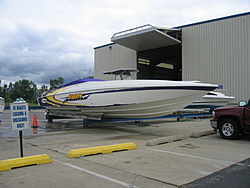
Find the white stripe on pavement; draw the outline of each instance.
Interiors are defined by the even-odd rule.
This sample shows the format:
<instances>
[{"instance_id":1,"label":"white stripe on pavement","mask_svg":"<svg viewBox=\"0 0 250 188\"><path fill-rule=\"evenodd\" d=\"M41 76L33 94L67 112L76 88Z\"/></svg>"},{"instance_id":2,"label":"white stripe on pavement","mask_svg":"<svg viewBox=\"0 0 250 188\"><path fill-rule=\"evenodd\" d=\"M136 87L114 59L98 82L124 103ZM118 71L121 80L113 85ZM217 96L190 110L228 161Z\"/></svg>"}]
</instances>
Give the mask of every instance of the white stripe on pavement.
<instances>
[{"instance_id":1,"label":"white stripe on pavement","mask_svg":"<svg viewBox=\"0 0 250 188\"><path fill-rule=\"evenodd\" d=\"M126 187L135 188L139 188L130 184L128 184L124 182L108 177L94 172L92 171L88 171L90 170L84 169L82 168L68 163L64 163L60 161L53 159L52 160L54 161L64 165L84 172L95 176L109 181L113 182Z\"/></svg>"},{"instance_id":2,"label":"white stripe on pavement","mask_svg":"<svg viewBox=\"0 0 250 188\"><path fill-rule=\"evenodd\" d=\"M147 148L149 150L155 151L159 152L172 154L181 156L194 158L206 160L218 162L224 163L232 165L233 164L243 165L245 164L231 162L227 161L220 160L208 158L196 156L184 154L172 152L168 151L155 149Z\"/></svg>"}]
</instances>

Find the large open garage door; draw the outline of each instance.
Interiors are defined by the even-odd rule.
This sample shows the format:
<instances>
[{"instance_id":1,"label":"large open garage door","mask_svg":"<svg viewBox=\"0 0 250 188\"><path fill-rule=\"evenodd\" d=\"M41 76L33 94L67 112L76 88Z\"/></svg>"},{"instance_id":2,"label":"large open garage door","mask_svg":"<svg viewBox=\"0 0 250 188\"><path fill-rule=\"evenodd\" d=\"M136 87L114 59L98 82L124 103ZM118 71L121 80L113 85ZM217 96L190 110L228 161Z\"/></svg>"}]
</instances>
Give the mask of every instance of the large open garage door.
<instances>
[{"instance_id":1,"label":"large open garage door","mask_svg":"<svg viewBox=\"0 0 250 188\"><path fill-rule=\"evenodd\" d=\"M137 68L140 72L138 74L137 78L140 79L147 79L145 78L156 79L181 80L181 29L171 29L156 27L149 25L145 25L140 27L120 32L114 34L111 40L116 43L134 50L137 51L137 60L138 58Z\"/></svg>"}]
</instances>

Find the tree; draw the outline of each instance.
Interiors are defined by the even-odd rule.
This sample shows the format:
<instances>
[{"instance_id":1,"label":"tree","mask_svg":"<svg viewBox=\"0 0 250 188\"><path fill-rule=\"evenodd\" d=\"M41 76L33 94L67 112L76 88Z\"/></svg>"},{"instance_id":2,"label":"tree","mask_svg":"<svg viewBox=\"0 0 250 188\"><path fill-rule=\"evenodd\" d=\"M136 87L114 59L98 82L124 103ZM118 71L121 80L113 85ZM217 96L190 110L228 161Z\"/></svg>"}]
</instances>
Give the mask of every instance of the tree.
<instances>
[{"instance_id":1,"label":"tree","mask_svg":"<svg viewBox=\"0 0 250 188\"><path fill-rule=\"evenodd\" d=\"M50 82L50 90L60 86L64 84L64 79L62 77L58 77L58 79L51 79Z\"/></svg>"},{"instance_id":2,"label":"tree","mask_svg":"<svg viewBox=\"0 0 250 188\"><path fill-rule=\"evenodd\" d=\"M24 79L22 80L20 80L14 83L15 84L11 83L9 85L5 84L3 86L0 86L0 96L4 98L5 99L5 103L10 103L14 101L18 98L22 97L23 99L29 103L35 103L37 98L37 95L46 91L48 91L48 86L44 85L41 86L41 89L38 90L36 85L34 82ZM59 79L51 79L50 82L50 88L52 88L52 89L57 86L57 87L63 85L64 81L65 80L61 77L57 78Z\"/></svg>"},{"instance_id":3,"label":"tree","mask_svg":"<svg viewBox=\"0 0 250 188\"><path fill-rule=\"evenodd\" d=\"M3 84L5 85L2 87L0 87L0 96L4 98L5 99L5 103L9 103L12 102L10 96L10 92L11 92L10 88L12 88L12 84L10 83L8 88L7 84Z\"/></svg>"},{"instance_id":4,"label":"tree","mask_svg":"<svg viewBox=\"0 0 250 188\"><path fill-rule=\"evenodd\" d=\"M13 102L10 97L10 94L8 94L4 96L5 102L5 103L9 103Z\"/></svg>"},{"instance_id":5,"label":"tree","mask_svg":"<svg viewBox=\"0 0 250 188\"><path fill-rule=\"evenodd\" d=\"M8 84L4 84L3 88L2 86L1 89L1 96L4 96L8 94L9 93L9 89L7 85Z\"/></svg>"},{"instance_id":6,"label":"tree","mask_svg":"<svg viewBox=\"0 0 250 188\"><path fill-rule=\"evenodd\" d=\"M22 80L20 80L14 83L12 91L10 92L10 96L13 101L17 98L19 98L21 97L28 102L34 102L36 101L37 89L36 84L34 82L24 79Z\"/></svg>"},{"instance_id":7,"label":"tree","mask_svg":"<svg viewBox=\"0 0 250 188\"><path fill-rule=\"evenodd\" d=\"M48 86L44 85L43 84L39 90L38 89L38 94L42 93L46 91L48 91Z\"/></svg>"}]
</instances>

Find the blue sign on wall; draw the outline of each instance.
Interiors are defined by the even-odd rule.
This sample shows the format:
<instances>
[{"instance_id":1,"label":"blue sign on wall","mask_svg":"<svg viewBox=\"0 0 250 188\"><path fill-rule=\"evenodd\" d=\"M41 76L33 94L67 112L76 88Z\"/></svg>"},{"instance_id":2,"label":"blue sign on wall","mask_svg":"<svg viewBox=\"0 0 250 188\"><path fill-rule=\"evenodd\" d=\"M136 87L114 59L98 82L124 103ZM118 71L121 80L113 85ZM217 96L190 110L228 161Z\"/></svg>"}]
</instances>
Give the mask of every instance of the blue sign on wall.
<instances>
[{"instance_id":1,"label":"blue sign on wall","mask_svg":"<svg viewBox=\"0 0 250 188\"><path fill-rule=\"evenodd\" d=\"M218 89L223 89L223 85L218 85Z\"/></svg>"}]
</instances>

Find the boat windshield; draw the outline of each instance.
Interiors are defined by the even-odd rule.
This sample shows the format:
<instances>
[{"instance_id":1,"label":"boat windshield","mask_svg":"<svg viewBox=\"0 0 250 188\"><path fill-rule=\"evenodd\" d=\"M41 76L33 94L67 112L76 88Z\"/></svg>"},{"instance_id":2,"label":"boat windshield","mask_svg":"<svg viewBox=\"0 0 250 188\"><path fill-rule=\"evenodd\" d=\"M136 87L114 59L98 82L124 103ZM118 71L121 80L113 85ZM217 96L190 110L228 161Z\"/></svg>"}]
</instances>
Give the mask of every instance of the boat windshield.
<instances>
[{"instance_id":1,"label":"boat windshield","mask_svg":"<svg viewBox=\"0 0 250 188\"><path fill-rule=\"evenodd\" d=\"M128 80L132 79L132 75L130 74L137 73L138 71L137 69L129 68L122 68L124 69L120 69L108 71L104 71L103 74L110 75L115 75L115 80Z\"/></svg>"}]
</instances>

